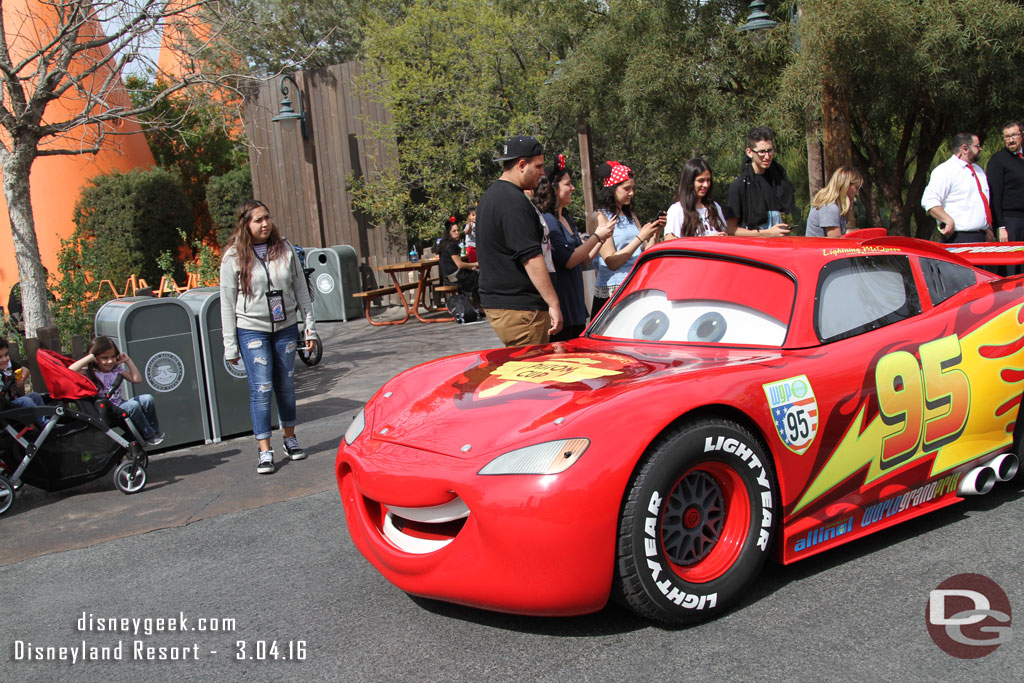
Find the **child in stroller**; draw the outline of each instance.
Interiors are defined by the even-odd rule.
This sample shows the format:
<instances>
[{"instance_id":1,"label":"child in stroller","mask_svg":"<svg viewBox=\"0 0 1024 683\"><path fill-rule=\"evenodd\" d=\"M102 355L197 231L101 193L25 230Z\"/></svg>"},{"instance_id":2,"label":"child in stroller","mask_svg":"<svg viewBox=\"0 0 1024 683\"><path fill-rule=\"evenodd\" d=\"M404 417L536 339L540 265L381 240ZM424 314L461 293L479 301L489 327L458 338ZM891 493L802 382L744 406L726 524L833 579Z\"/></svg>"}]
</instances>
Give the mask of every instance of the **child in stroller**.
<instances>
[{"instance_id":1,"label":"child in stroller","mask_svg":"<svg viewBox=\"0 0 1024 683\"><path fill-rule=\"evenodd\" d=\"M0 514L9 509L19 488L27 483L47 491L57 491L79 485L105 475L113 469L115 486L124 493L134 493L145 487L148 458L142 446L145 441L127 412L116 407L109 396L119 391L122 379L116 379L108 393L98 395L96 385L88 378L71 370L72 360L52 351L40 349L35 358L50 393L43 406L17 407L0 397ZM46 425L40 430L33 425L42 419Z\"/></svg>"},{"instance_id":2,"label":"child in stroller","mask_svg":"<svg viewBox=\"0 0 1024 683\"><path fill-rule=\"evenodd\" d=\"M110 401L128 415L139 429L147 445L156 446L164 440L165 436L159 429L154 399L151 394L142 394L132 399L124 400L118 391L112 391L115 382L126 380L136 383L142 382L142 376L132 360L126 353L119 353L116 344L107 336L98 336L92 340L86 356L71 364L70 369L83 374L95 383L97 389L109 397Z\"/></svg>"}]
</instances>

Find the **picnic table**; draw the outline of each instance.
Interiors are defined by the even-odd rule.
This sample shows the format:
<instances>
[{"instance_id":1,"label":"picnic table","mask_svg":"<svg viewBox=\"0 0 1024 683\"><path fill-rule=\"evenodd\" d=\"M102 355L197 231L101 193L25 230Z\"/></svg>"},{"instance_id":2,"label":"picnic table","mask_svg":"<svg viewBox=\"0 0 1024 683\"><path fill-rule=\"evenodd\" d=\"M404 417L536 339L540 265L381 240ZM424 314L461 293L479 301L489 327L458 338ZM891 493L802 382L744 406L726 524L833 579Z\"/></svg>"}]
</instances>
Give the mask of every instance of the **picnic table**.
<instances>
[{"instance_id":1,"label":"picnic table","mask_svg":"<svg viewBox=\"0 0 1024 683\"><path fill-rule=\"evenodd\" d=\"M425 300L431 269L440 262L438 257L423 258L418 261L408 261L380 266L377 269L388 274L394 284L355 294L355 296L363 299L366 319L375 326L404 324L412 315L422 323L451 322L455 319L449 316L426 318L421 315L419 309L423 308L426 312L435 312L441 309L429 306ZM370 300L392 294L397 294L405 310L405 315L401 320L387 321L376 321L372 319L370 311ZM400 277L401 273L417 273L417 282L401 282ZM407 299L404 292L415 287L416 291L411 304Z\"/></svg>"}]
</instances>

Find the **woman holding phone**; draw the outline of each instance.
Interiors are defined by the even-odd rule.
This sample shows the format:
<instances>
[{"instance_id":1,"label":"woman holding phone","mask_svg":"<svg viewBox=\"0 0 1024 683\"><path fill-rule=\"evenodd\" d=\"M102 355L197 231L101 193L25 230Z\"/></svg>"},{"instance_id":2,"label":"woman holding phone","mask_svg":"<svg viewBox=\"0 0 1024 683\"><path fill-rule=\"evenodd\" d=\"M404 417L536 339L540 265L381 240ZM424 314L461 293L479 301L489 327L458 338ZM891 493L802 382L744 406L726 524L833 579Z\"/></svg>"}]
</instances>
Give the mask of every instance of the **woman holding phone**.
<instances>
[{"instance_id":1,"label":"woman holding phone","mask_svg":"<svg viewBox=\"0 0 1024 683\"><path fill-rule=\"evenodd\" d=\"M654 245L660 236L666 220L664 213L651 222L642 225L630 206L636 189L631 169L617 161L608 161L600 166L595 174L602 186L594 199L598 207L588 220L588 231L593 233L608 226L612 226L612 237L602 244L597 261L596 287L591 309L591 317L595 316L616 291L644 249Z\"/></svg>"},{"instance_id":2,"label":"woman holding phone","mask_svg":"<svg viewBox=\"0 0 1024 683\"><path fill-rule=\"evenodd\" d=\"M291 244L282 238L265 204L255 199L244 202L238 209L236 226L223 256L220 270L221 312L225 360L236 365L241 357L246 370L250 393L250 410L254 434L258 444L257 473L268 474L275 472L274 452L271 446L270 404L271 394L275 396L283 430L285 452L293 461L307 457L295 437L296 409L294 383L294 366L298 336L297 325L299 311L304 318L307 351L311 351L314 343L315 324L308 290L297 256Z\"/></svg>"}]
</instances>

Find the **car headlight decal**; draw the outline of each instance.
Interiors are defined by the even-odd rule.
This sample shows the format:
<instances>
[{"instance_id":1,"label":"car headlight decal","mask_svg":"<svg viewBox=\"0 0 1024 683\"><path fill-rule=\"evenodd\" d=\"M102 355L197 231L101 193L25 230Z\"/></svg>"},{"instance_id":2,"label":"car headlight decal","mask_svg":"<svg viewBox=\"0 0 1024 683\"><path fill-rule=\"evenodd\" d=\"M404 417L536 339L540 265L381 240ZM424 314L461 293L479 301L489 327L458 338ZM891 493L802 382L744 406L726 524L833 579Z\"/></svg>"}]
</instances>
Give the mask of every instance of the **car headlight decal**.
<instances>
[{"instance_id":1,"label":"car headlight decal","mask_svg":"<svg viewBox=\"0 0 1024 683\"><path fill-rule=\"evenodd\" d=\"M344 434L344 439L347 445L351 445L359 436L365 428L365 407L360 409L356 415L353 418L352 422Z\"/></svg>"},{"instance_id":2,"label":"car headlight decal","mask_svg":"<svg viewBox=\"0 0 1024 683\"><path fill-rule=\"evenodd\" d=\"M566 470L580 458L591 442L585 438L573 438L536 444L502 454L483 467L477 474L484 475L527 474L556 474Z\"/></svg>"}]
</instances>

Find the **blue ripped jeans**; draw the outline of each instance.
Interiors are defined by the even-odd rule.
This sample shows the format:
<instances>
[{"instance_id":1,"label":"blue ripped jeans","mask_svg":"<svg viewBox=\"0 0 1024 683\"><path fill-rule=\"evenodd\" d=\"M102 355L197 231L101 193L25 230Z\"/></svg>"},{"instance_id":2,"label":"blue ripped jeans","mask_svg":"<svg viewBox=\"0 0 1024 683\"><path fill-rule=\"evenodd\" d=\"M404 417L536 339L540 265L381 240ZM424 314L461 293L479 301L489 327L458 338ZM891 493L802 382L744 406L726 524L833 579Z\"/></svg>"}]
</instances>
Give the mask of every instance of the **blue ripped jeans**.
<instances>
[{"instance_id":1,"label":"blue ripped jeans","mask_svg":"<svg viewBox=\"0 0 1024 683\"><path fill-rule=\"evenodd\" d=\"M256 440L270 438L271 392L275 396L282 427L290 427L296 425L296 409L294 383L294 366L298 336L297 324L272 332L264 332L237 328L237 336L239 349L246 370L250 393L250 410Z\"/></svg>"}]
</instances>

